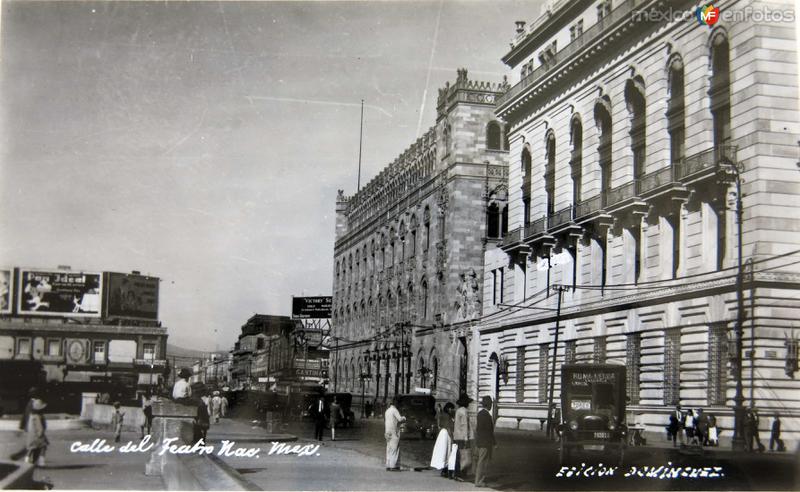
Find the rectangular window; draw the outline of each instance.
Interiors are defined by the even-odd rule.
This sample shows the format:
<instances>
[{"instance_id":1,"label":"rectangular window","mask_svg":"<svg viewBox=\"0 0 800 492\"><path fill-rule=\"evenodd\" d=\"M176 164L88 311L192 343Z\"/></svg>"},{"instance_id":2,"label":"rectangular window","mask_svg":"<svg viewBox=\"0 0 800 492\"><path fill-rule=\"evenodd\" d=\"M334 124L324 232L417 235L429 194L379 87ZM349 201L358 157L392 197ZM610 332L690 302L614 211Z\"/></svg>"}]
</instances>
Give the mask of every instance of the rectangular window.
<instances>
[{"instance_id":1,"label":"rectangular window","mask_svg":"<svg viewBox=\"0 0 800 492\"><path fill-rule=\"evenodd\" d=\"M597 8L597 12L598 20L599 21L609 16L611 11L611 0L604 0L598 4Z\"/></svg>"},{"instance_id":2,"label":"rectangular window","mask_svg":"<svg viewBox=\"0 0 800 492\"><path fill-rule=\"evenodd\" d=\"M425 245L424 249L426 252L429 250L430 242L430 224L431 223L427 222L424 225L425 241Z\"/></svg>"},{"instance_id":3,"label":"rectangular window","mask_svg":"<svg viewBox=\"0 0 800 492\"><path fill-rule=\"evenodd\" d=\"M94 357L93 359L95 363L105 363L106 359L106 343L103 341L96 341L93 343L94 353Z\"/></svg>"},{"instance_id":4,"label":"rectangular window","mask_svg":"<svg viewBox=\"0 0 800 492\"><path fill-rule=\"evenodd\" d=\"M154 360L156 357L156 345L153 343L143 343L143 358L146 360Z\"/></svg>"},{"instance_id":5,"label":"rectangular window","mask_svg":"<svg viewBox=\"0 0 800 492\"><path fill-rule=\"evenodd\" d=\"M61 347L62 343L60 339L48 339L46 349L46 355L51 356L61 356Z\"/></svg>"},{"instance_id":6,"label":"rectangular window","mask_svg":"<svg viewBox=\"0 0 800 492\"><path fill-rule=\"evenodd\" d=\"M525 346L517 347L516 360L516 400L519 404L524 401L524 385L525 363Z\"/></svg>"},{"instance_id":7,"label":"rectangular window","mask_svg":"<svg viewBox=\"0 0 800 492\"><path fill-rule=\"evenodd\" d=\"M411 231L410 257L414 257L416 253L417 232L416 229Z\"/></svg>"},{"instance_id":8,"label":"rectangular window","mask_svg":"<svg viewBox=\"0 0 800 492\"><path fill-rule=\"evenodd\" d=\"M547 393L548 387L548 358L549 344L539 344L539 363L538 386L538 403L547 403L548 397Z\"/></svg>"},{"instance_id":9,"label":"rectangular window","mask_svg":"<svg viewBox=\"0 0 800 492\"><path fill-rule=\"evenodd\" d=\"M672 329L665 332L664 341L664 404L670 406L677 405L680 401L680 329Z\"/></svg>"},{"instance_id":10,"label":"rectangular window","mask_svg":"<svg viewBox=\"0 0 800 492\"><path fill-rule=\"evenodd\" d=\"M643 257L643 249L641 227L637 226L632 232L632 235L634 243L634 283L638 284L641 280Z\"/></svg>"},{"instance_id":11,"label":"rectangular window","mask_svg":"<svg viewBox=\"0 0 800 492\"><path fill-rule=\"evenodd\" d=\"M565 343L565 364L571 364L575 363L576 359L576 340L570 340Z\"/></svg>"},{"instance_id":12,"label":"rectangular window","mask_svg":"<svg viewBox=\"0 0 800 492\"><path fill-rule=\"evenodd\" d=\"M640 400L640 383L641 337L639 333L632 333L627 335L626 342L626 374L627 394L631 404L638 404Z\"/></svg>"},{"instance_id":13,"label":"rectangular window","mask_svg":"<svg viewBox=\"0 0 800 492\"><path fill-rule=\"evenodd\" d=\"M708 377L708 405L726 405L727 374L726 370L729 356L728 351L728 344L725 324L723 323L709 327Z\"/></svg>"},{"instance_id":14,"label":"rectangular window","mask_svg":"<svg viewBox=\"0 0 800 492\"><path fill-rule=\"evenodd\" d=\"M583 20L581 19L574 24L570 28L570 40L573 41L579 37L583 34Z\"/></svg>"},{"instance_id":15,"label":"rectangular window","mask_svg":"<svg viewBox=\"0 0 800 492\"><path fill-rule=\"evenodd\" d=\"M606 339L603 337L597 337L594 339L593 356L593 362L602 364L606 362Z\"/></svg>"},{"instance_id":16,"label":"rectangular window","mask_svg":"<svg viewBox=\"0 0 800 492\"><path fill-rule=\"evenodd\" d=\"M681 242L681 216L680 211L676 215L670 222L672 229L672 279L677 278L678 276L680 265L680 256L681 250L680 246Z\"/></svg>"},{"instance_id":17,"label":"rectangular window","mask_svg":"<svg viewBox=\"0 0 800 492\"><path fill-rule=\"evenodd\" d=\"M496 270L492 270L492 305L497 305L497 293L498 283L497 279L498 271Z\"/></svg>"},{"instance_id":18,"label":"rectangular window","mask_svg":"<svg viewBox=\"0 0 800 492\"><path fill-rule=\"evenodd\" d=\"M31 340L28 338L21 338L17 340L17 354L23 356L31 356Z\"/></svg>"},{"instance_id":19,"label":"rectangular window","mask_svg":"<svg viewBox=\"0 0 800 492\"><path fill-rule=\"evenodd\" d=\"M504 303L504 268L500 268L499 270L500 274L499 296L499 301L501 304Z\"/></svg>"}]
</instances>

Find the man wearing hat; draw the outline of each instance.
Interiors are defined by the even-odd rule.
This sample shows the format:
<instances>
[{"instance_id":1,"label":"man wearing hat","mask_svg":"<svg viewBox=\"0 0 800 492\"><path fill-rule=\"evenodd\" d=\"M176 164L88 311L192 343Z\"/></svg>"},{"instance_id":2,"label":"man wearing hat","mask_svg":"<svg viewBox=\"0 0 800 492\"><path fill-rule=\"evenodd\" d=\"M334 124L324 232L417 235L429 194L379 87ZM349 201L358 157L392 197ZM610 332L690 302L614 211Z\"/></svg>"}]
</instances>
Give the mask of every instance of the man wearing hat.
<instances>
[{"instance_id":1,"label":"man wearing hat","mask_svg":"<svg viewBox=\"0 0 800 492\"><path fill-rule=\"evenodd\" d=\"M188 368L182 368L179 373L179 378L174 385L172 395L173 400L178 400L192 397L191 387L188 380L192 374Z\"/></svg>"},{"instance_id":2,"label":"man wearing hat","mask_svg":"<svg viewBox=\"0 0 800 492\"><path fill-rule=\"evenodd\" d=\"M475 436L476 454L475 481L475 485L479 487L486 487L485 481L486 468L491 457L492 451L496 444L494 433L494 425L491 413L492 405L492 398L489 396L483 396L481 400L481 407L477 415L477 420Z\"/></svg>"},{"instance_id":3,"label":"man wearing hat","mask_svg":"<svg viewBox=\"0 0 800 492\"><path fill-rule=\"evenodd\" d=\"M220 392L215 390L212 394L211 403L211 416L214 424L219 423L220 416L222 403L220 396Z\"/></svg>"}]
</instances>

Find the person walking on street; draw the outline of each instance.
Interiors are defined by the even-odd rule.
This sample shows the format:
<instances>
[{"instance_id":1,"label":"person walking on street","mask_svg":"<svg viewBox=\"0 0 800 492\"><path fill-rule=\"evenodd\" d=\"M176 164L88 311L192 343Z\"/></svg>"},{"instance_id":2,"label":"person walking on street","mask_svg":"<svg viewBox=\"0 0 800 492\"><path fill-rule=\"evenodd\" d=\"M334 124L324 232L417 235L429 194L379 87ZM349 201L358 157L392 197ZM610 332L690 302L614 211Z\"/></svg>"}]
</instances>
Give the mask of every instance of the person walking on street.
<instances>
[{"instance_id":1,"label":"person walking on street","mask_svg":"<svg viewBox=\"0 0 800 492\"><path fill-rule=\"evenodd\" d=\"M116 401L118 402L114 402L114 407L115 411L112 417L112 421L111 425L114 432L114 436L115 442L121 442L121 437L122 429L125 413L120 410L120 402Z\"/></svg>"},{"instance_id":2,"label":"person walking on street","mask_svg":"<svg viewBox=\"0 0 800 492\"><path fill-rule=\"evenodd\" d=\"M672 440L673 444L673 448L677 446L677 436L680 431L680 427L679 423L678 418L674 412L669 414L669 423L667 427L668 439Z\"/></svg>"},{"instance_id":3,"label":"person walking on street","mask_svg":"<svg viewBox=\"0 0 800 492\"><path fill-rule=\"evenodd\" d=\"M386 471L400 471L399 460L400 423L406 420L400 413L396 406L398 402L396 396L384 414L385 420L385 438L387 443L386 450Z\"/></svg>"},{"instance_id":4,"label":"person walking on street","mask_svg":"<svg viewBox=\"0 0 800 492\"><path fill-rule=\"evenodd\" d=\"M686 416L682 410L681 405L677 404L675 410L673 413L677 422L677 435L681 445L686 443L685 431L684 430L685 418Z\"/></svg>"},{"instance_id":5,"label":"person walking on street","mask_svg":"<svg viewBox=\"0 0 800 492\"><path fill-rule=\"evenodd\" d=\"M43 413L47 404L37 396L31 399L31 405L30 412L26 421L26 448L27 452L26 461L27 462L36 466L45 466L45 455L49 442L46 436L46 420Z\"/></svg>"},{"instance_id":6,"label":"person walking on street","mask_svg":"<svg viewBox=\"0 0 800 492\"><path fill-rule=\"evenodd\" d=\"M221 417L225 418L227 414L229 403L227 397L223 394L221 397Z\"/></svg>"},{"instance_id":7,"label":"person walking on street","mask_svg":"<svg viewBox=\"0 0 800 492\"><path fill-rule=\"evenodd\" d=\"M695 438L695 421L694 412L691 408L685 413L684 422L684 428L687 442L690 446L694 442Z\"/></svg>"},{"instance_id":8,"label":"person walking on street","mask_svg":"<svg viewBox=\"0 0 800 492\"><path fill-rule=\"evenodd\" d=\"M709 445L714 447L718 446L719 442L719 431L716 422L716 418L713 414L708 416L709 433L708 437Z\"/></svg>"},{"instance_id":9,"label":"person walking on street","mask_svg":"<svg viewBox=\"0 0 800 492\"><path fill-rule=\"evenodd\" d=\"M695 410L695 430L698 441L701 446L708 446L708 419L701 407Z\"/></svg>"},{"instance_id":10,"label":"person walking on street","mask_svg":"<svg viewBox=\"0 0 800 492\"><path fill-rule=\"evenodd\" d=\"M219 422L222 402L219 395L219 391L214 391L211 400L211 416L215 424Z\"/></svg>"},{"instance_id":11,"label":"person walking on street","mask_svg":"<svg viewBox=\"0 0 800 492\"><path fill-rule=\"evenodd\" d=\"M453 418L454 410L454 405L448 402L437 416L437 424L439 431L433 450L430 465L430 467L441 471L441 477L448 477L448 469L449 457L452 446L452 435L454 422Z\"/></svg>"},{"instance_id":12,"label":"person walking on street","mask_svg":"<svg viewBox=\"0 0 800 492\"><path fill-rule=\"evenodd\" d=\"M329 423L331 430L331 440L335 442L335 432L336 426L340 421L342 416L341 407L338 402L338 397L334 397L334 399L330 407L330 412Z\"/></svg>"},{"instance_id":13,"label":"person walking on street","mask_svg":"<svg viewBox=\"0 0 800 492\"><path fill-rule=\"evenodd\" d=\"M191 376L191 371L187 368L182 368L179 373L179 379L175 383L173 387L172 399L176 401L189 398L192 396L191 386L188 380Z\"/></svg>"},{"instance_id":14,"label":"person walking on street","mask_svg":"<svg viewBox=\"0 0 800 492\"><path fill-rule=\"evenodd\" d=\"M753 408L748 408L745 421L745 435L748 452L752 452L754 444L756 444L759 452L763 452L765 448L764 447L760 440L759 431L759 418L757 409Z\"/></svg>"},{"instance_id":15,"label":"person walking on street","mask_svg":"<svg viewBox=\"0 0 800 492\"><path fill-rule=\"evenodd\" d=\"M209 416L207 403L201 398L197 403L197 415L195 418L194 439L195 443L201 440L205 443L207 436L207 432L210 426L210 416Z\"/></svg>"},{"instance_id":16,"label":"person walking on street","mask_svg":"<svg viewBox=\"0 0 800 492\"><path fill-rule=\"evenodd\" d=\"M547 430L547 435L548 439L553 440L555 437L556 441L558 437L558 426L560 425L561 415L560 409L558 408L557 404L553 403L550 409L549 420Z\"/></svg>"},{"instance_id":17,"label":"person walking on street","mask_svg":"<svg viewBox=\"0 0 800 492\"><path fill-rule=\"evenodd\" d=\"M773 452L773 448L776 444L777 448L777 452L781 452L785 451L785 446L783 441L780 437L781 431L781 423L779 414L776 412L773 416L773 420L771 426L770 441L769 446L769 450Z\"/></svg>"},{"instance_id":18,"label":"person walking on street","mask_svg":"<svg viewBox=\"0 0 800 492\"><path fill-rule=\"evenodd\" d=\"M323 441L323 434L325 426L325 412L326 410L323 396L320 395L315 402L311 404L308 410L314 421L315 429L314 440Z\"/></svg>"},{"instance_id":19,"label":"person walking on street","mask_svg":"<svg viewBox=\"0 0 800 492\"><path fill-rule=\"evenodd\" d=\"M152 405L153 401L153 397L149 390L142 396L142 409L145 419L144 423L141 428L142 432L142 440L145 435L149 435L151 433L151 429L153 417Z\"/></svg>"},{"instance_id":20,"label":"person walking on street","mask_svg":"<svg viewBox=\"0 0 800 492\"><path fill-rule=\"evenodd\" d=\"M451 449L449 468L452 474L452 478L463 481L470 475L470 470L472 462L472 452L470 444L471 432L467 407L473 400L465 394L462 394L456 403L458 407L455 413L453 436L453 445Z\"/></svg>"},{"instance_id":21,"label":"person walking on street","mask_svg":"<svg viewBox=\"0 0 800 492\"><path fill-rule=\"evenodd\" d=\"M475 485L479 487L486 487L486 469L491 458L493 449L496 445L494 433L494 424L491 412L493 402L491 397L487 395L481 399L481 407L477 415L477 419L475 437L476 454L475 481Z\"/></svg>"}]
</instances>

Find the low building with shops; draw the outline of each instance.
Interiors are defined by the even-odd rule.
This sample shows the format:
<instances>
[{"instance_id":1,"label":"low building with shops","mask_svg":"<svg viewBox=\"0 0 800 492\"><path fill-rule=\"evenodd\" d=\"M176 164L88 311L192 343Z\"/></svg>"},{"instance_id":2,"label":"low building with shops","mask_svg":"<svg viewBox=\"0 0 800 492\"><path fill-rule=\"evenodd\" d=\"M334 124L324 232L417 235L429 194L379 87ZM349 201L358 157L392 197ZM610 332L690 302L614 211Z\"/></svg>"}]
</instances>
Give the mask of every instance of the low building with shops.
<instances>
[{"instance_id":1,"label":"low building with shops","mask_svg":"<svg viewBox=\"0 0 800 492\"><path fill-rule=\"evenodd\" d=\"M430 391L442 400L455 400L467 387L468 340L482 311L482 267L485 248L499 239L506 227L506 161L508 153L504 124L493 115L494 101L506 88L505 84L470 80L466 69L460 69L454 82L439 90L436 124L355 194L346 197L341 190L336 202L332 334L332 383L337 390L384 401L397 394L411 392L420 387Z\"/></svg>"},{"instance_id":2,"label":"low building with shops","mask_svg":"<svg viewBox=\"0 0 800 492\"><path fill-rule=\"evenodd\" d=\"M734 434L734 407L756 406L765 417L778 412L784 421L783 437L795 442L800 436L800 383L796 380L800 274L797 264L800 223L795 209L800 193L797 146L800 130L795 25L747 17L748 2L722 1L713 3L724 15L712 26L698 21L695 2L593 1L554 2L529 28L521 21L505 61L514 71L515 85L497 101L497 115L509 124L509 233L499 248L487 250L484 274L484 316L475 345L478 391L498 398L498 425L538 429L547 412L554 366L554 402L559 402L561 363L617 363L626 366L629 420L662 438L670 409L679 404L715 415L725 441ZM789 1L761 4L773 10L792 7ZM768 418L762 418L762 432L768 431ZM686 15L661 15L669 11Z\"/></svg>"},{"instance_id":3,"label":"low building with shops","mask_svg":"<svg viewBox=\"0 0 800 492\"><path fill-rule=\"evenodd\" d=\"M14 374L14 365L26 364L30 367L39 367L43 373L37 384L46 387L52 398L54 411L76 412L80 410L80 392L108 393L113 397L132 399L140 392L158 388L170 370L166 357L167 329L157 320L158 278L141 276L136 272L125 274L107 272L93 273L62 269L37 269L11 268L0 271L8 290L3 312L0 316L0 366L4 375ZM3 385L13 384L12 378L3 377Z\"/></svg>"}]
</instances>

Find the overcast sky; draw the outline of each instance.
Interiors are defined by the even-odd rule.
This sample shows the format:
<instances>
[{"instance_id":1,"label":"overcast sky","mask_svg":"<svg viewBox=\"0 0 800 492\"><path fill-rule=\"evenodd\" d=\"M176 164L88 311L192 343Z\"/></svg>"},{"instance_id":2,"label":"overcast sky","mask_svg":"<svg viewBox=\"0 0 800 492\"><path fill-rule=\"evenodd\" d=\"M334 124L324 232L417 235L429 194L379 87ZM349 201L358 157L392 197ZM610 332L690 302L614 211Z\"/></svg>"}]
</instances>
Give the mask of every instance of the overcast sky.
<instances>
[{"instance_id":1,"label":"overcast sky","mask_svg":"<svg viewBox=\"0 0 800 492\"><path fill-rule=\"evenodd\" d=\"M498 82L508 70L500 61L514 33L514 20L534 20L540 12L540 1L434 2L132 2L2 2L0 221L0 265L46 267L69 265L75 270L139 271L162 278L160 318L169 329L169 343L205 350L230 348L247 318L254 313L289 314L291 295L331 295L335 195L338 188L351 195L356 187L360 99L366 100L362 175L365 182L415 141L422 111L422 131L434 124L437 88L455 79L457 67L469 68L470 78Z\"/></svg>"}]
</instances>

